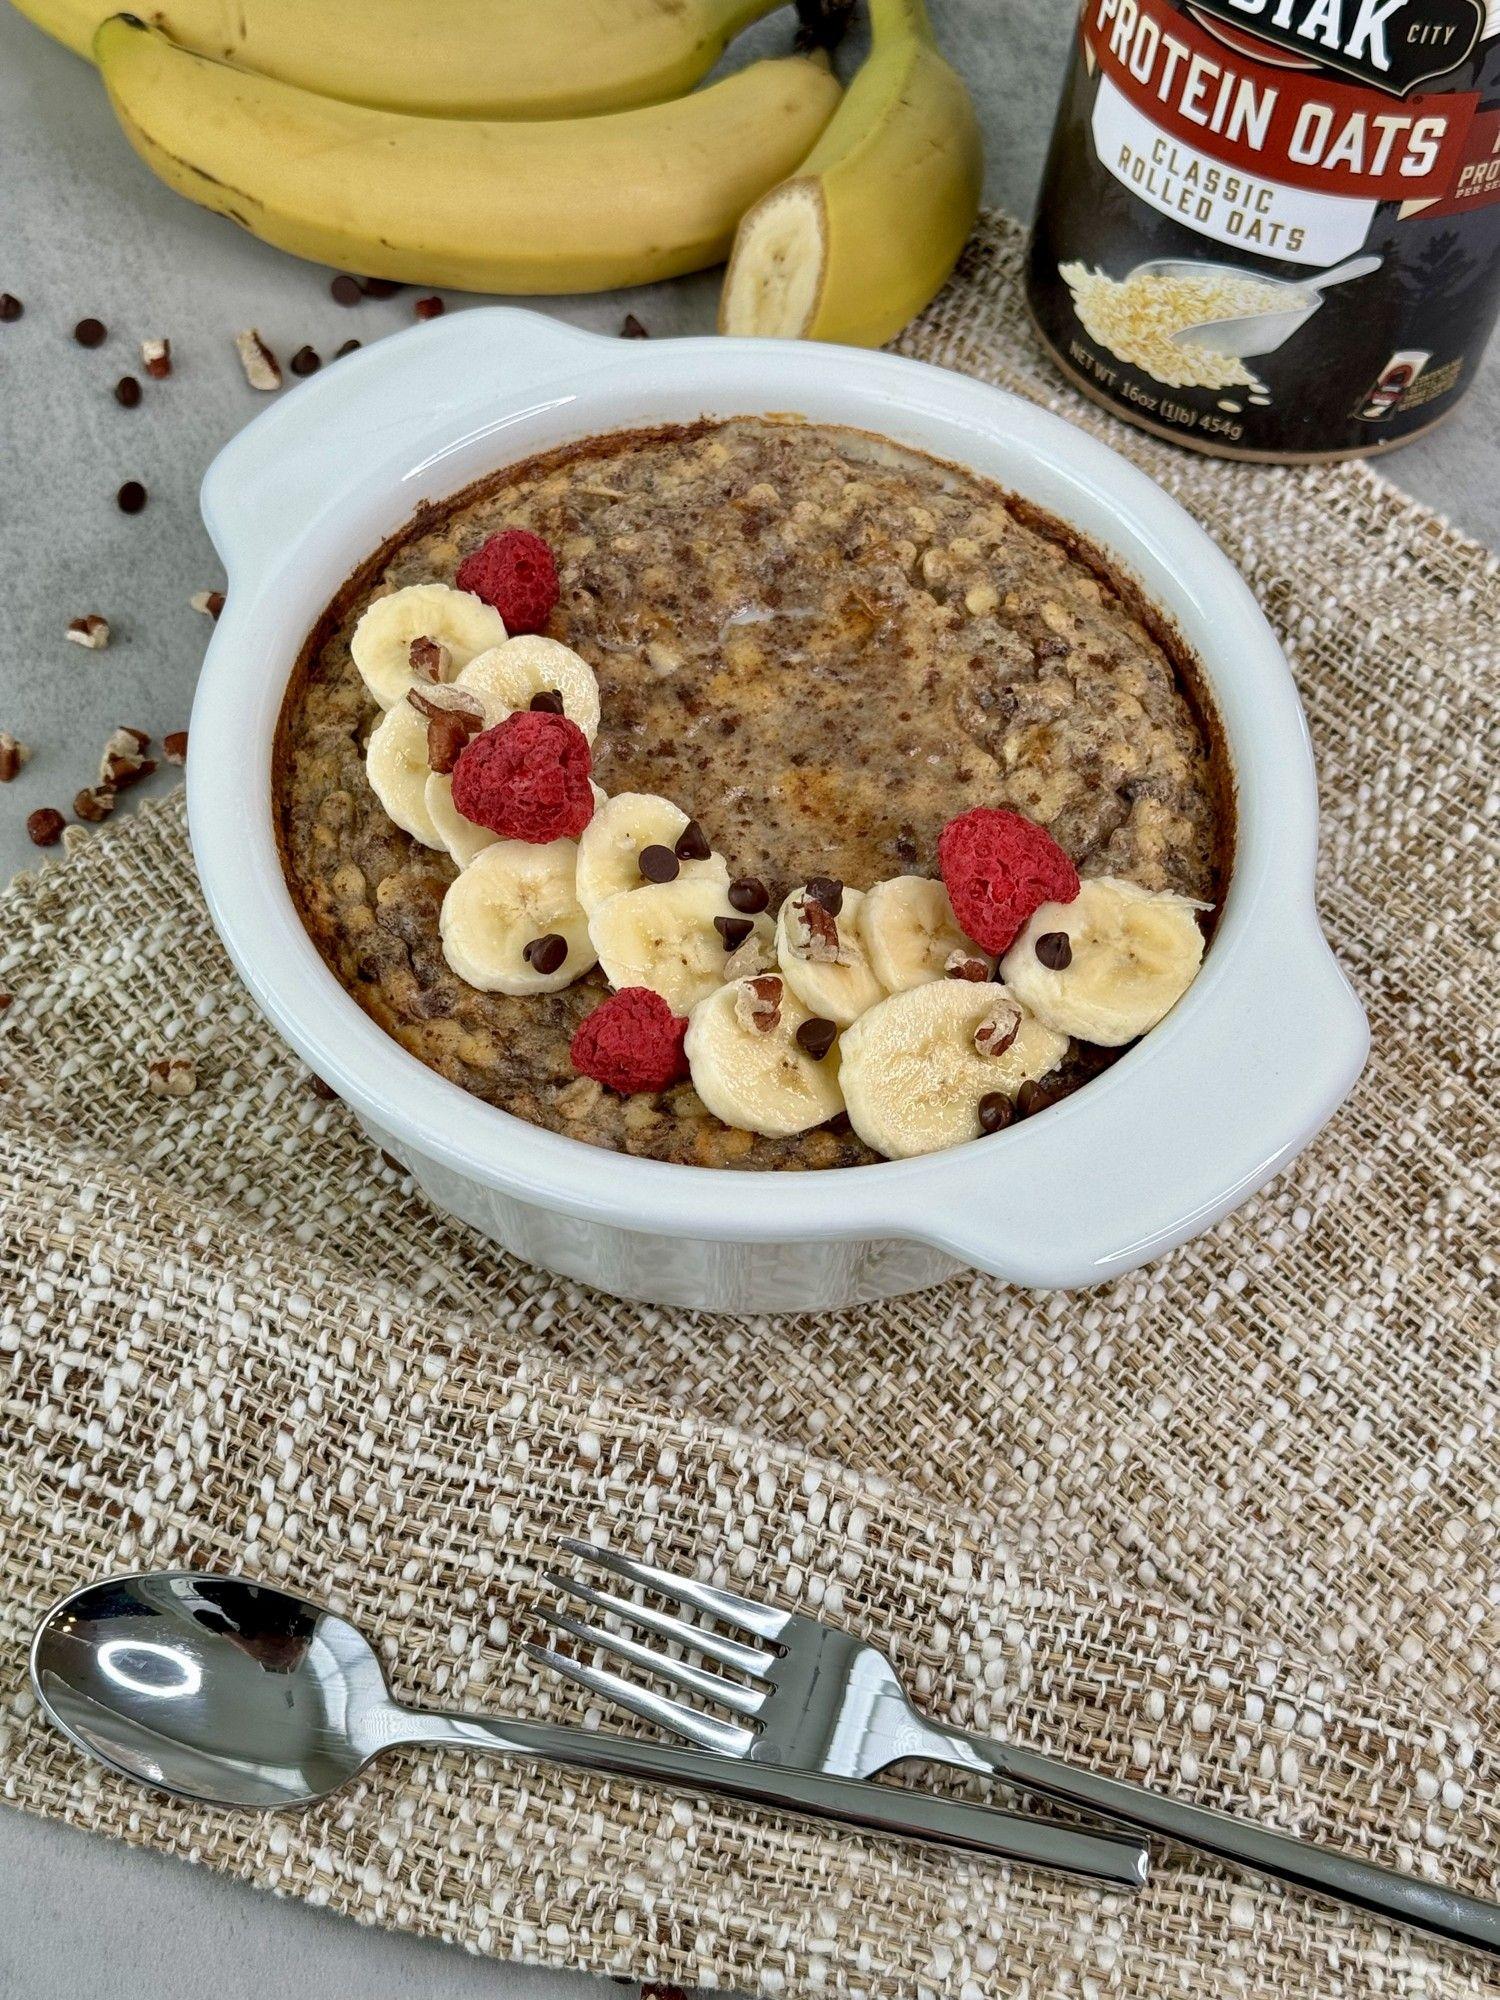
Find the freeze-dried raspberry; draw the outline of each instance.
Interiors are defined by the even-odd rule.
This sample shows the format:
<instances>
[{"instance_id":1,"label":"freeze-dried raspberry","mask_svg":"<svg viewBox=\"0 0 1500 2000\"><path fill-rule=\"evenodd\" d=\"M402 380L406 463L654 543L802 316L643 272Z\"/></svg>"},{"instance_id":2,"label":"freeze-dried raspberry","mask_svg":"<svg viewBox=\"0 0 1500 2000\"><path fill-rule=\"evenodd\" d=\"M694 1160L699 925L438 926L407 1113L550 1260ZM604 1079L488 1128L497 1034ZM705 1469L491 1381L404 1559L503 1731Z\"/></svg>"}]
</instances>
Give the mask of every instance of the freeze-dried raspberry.
<instances>
[{"instance_id":1,"label":"freeze-dried raspberry","mask_svg":"<svg viewBox=\"0 0 1500 2000\"><path fill-rule=\"evenodd\" d=\"M945 827L938 842L939 867L961 929L983 949L997 955L1006 951L1037 909L1050 901L1070 902L1078 895L1080 884L1074 864L1045 829L1019 813L1004 809L979 807L958 816Z\"/></svg>"},{"instance_id":2,"label":"freeze-dried raspberry","mask_svg":"<svg viewBox=\"0 0 1500 2000\"><path fill-rule=\"evenodd\" d=\"M457 588L472 593L496 608L511 634L541 632L560 595L555 561L547 542L527 530L508 530L491 537L462 561L455 577Z\"/></svg>"},{"instance_id":3,"label":"freeze-dried raspberry","mask_svg":"<svg viewBox=\"0 0 1500 2000\"><path fill-rule=\"evenodd\" d=\"M683 1045L689 1021L672 1013L665 999L650 989L628 986L611 995L583 1021L573 1036L570 1052L576 1070L623 1094L664 1090L689 1073Z\"/></svg>"},{"instance_id":4,"label":"freeze-dried raspberry","mask_svg":"<svg viewBox=\"0 0 1500 2000\"><path fill-rule=\"evenodd\" d=\"M541 844L561 838L578 838L594 813L594 798L590 782L591 756L586 736L570 718L544 711L520 710L506 717L502 722L474 737L459 753L451 773L453 806L463 817L501 837Z\"/></svg>"}]
</instances>

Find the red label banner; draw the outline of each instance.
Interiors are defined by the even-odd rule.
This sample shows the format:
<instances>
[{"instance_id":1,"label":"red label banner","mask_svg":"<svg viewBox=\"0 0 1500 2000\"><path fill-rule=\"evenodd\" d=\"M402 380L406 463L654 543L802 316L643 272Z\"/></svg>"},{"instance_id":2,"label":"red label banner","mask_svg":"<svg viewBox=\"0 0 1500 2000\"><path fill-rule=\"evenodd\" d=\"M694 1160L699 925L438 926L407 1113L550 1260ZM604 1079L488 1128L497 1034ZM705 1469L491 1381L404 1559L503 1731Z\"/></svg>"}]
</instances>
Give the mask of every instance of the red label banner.
<instances>
[{"instance_id":1,"label":"red label banner","mask_svg":"<svg viewBox=\"0 0 1500 2000\"><path fill-rule=\"evenodd\" d=\"M1345 197L1391 201L1441 200L1456 194L1464 167L1476 167L1470 134L1479 102L1478 93L1428 94L1403 100L1333 80L1325 72L1259 64L1216 38L1164 0L1086 0L1080 28L1086 49L1127 100L1164 133L1216 161L1288 186Z\"/></svg>"}]
</instances>

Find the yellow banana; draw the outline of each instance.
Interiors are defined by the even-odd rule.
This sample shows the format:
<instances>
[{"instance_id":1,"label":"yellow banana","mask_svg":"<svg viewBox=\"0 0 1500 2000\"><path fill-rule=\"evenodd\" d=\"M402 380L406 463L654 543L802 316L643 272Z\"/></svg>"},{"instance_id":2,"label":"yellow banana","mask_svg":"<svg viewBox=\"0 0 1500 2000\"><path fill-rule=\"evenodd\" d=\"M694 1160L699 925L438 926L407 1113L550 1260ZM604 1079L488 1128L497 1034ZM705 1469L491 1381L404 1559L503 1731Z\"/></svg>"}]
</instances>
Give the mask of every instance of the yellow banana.
<instances>
[{"instance_id":1,"label":"yellow banana","mask_svg":"<svg viewBox=\"0 0 1500 2000\"><path fill-rule=\"evenodd\" d=\"M454 117L563 117L661 101L687 91L711 68L733 35L780 4L782 0L350 0L154 0L149 20L184 48L327 96L399 110ZM97 28L117 8L106 0L12 0L18 9L55 38L88 56Z\"/></svg>"},{"instance_id":2,"label":"yellow banana","mask_svg":"<svg viewBox=\"0 0 1500 2000\"><path fill-rule=\"evenodd\" d=\"M792 178L766 195L741 220L721 298L719 329L728 334L779 335L874 346L889 340L934 296L952 270L975 219L982 185L982 145L974 106L963 81L936 49L922 0L871 0L873 47L820 140Z\"/></svg>"},{"instance_id":3,"label":"yellow banana","mask_svg":"<svg viewBox=\"0 0 1500 2000\"><path fill-rule=\"evenodd\" d=\"M169 186L277 246L324 264L405 281L503 293L576 292L651 281L721 261L744 209L804 157L837 105L839 88L822 62L797 56L759 62L704 90L664 104L576 120L509 122L427 118L350 105L186 52L130 15L104 22L93 50L120 123L136 150Z\"/></svg>"}]
</instances>

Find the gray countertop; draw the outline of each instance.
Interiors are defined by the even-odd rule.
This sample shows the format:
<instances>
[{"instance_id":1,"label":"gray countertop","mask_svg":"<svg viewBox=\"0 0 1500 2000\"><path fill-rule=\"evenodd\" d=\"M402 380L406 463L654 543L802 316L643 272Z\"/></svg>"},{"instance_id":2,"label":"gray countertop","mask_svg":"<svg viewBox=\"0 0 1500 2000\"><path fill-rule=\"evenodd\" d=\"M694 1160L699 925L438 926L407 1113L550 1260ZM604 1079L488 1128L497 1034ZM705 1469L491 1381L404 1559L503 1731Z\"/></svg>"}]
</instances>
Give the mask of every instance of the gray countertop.
<instances>
[{"instance_id":1,"label":"gray countertop","mask_svg":"<svg viewBox=\"0 0 1500 2000\"><path fill-rule=\"evenodd\" d=\"M196 509L197 486L211 456L263 403L246 387L230 342L234 330L255 324L284 358L306 341L326 355L350 335L366 341L410 322L412 294L343 310L329 299L326 271L295 262L178 199L152 178L123 141L90 70L0 3L0 287L23 298L25 318L0 328L0 555L10 608L0 627L0 724L34 747L33 762L0 796L0 880L37 858L23 831L27 812L46 803L68 810L116 722L161 734L184 727L209 625L188 600L222 581ZM590 1982L479 1962L436 1946L356 1926L162 1859L6 1811L0 1820L0 1993L21 2000L198 2000L206 1977L222 2000L298 1989L367 2000L494 1994L541 2000L605 1991ZM1074 13L1064 0L929 0L946 48L974 84L987 139L987 198L1018 215L1030 213ZM1500 358L1492 356L1454 423L1385 462L1392 479L1491 545L1500 540ZM629 308L656 334L708 330L718 286L713 275L626 296L539 303L593 329L615 331ZM120 373L139 373L139 340L164 333L174 342L175 373L131 412L109 394ZM88 653L62 640L69 619L102 612L116 634L108 650ZM139 517L120 515L112 497L126 478L143 480L151 499ZM77 348L69 331L86 314L104 319L111 333L101 350ZM147 789L166 789L180 774L164 768Z\"/></svg>"}]
</instances>

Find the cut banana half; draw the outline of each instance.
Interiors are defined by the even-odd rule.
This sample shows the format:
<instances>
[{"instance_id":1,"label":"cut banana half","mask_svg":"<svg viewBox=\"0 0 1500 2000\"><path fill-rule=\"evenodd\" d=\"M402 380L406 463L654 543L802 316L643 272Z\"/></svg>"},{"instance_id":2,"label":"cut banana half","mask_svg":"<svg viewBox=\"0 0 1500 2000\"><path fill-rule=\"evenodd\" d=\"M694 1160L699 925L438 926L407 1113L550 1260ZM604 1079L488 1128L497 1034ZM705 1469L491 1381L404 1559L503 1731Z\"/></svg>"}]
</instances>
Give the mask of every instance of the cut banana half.
<instances>
[{"instance_id":1,"label":"cut banana half","mask_svg":"<svg viewBox=\"0 0 1500 2000\"><path fill-rule=\"evenodd\" d=\"M470 659L457 676L458 684L480 696L491 727L513 711L527 709L535 696L548 693L560 696L564 713L593 743L600 724L600 697L594 670L577 653L560 642L541 635L527 634L510 638Z\"/></svg>"},{"instance_id":2,"label":"cut banana half","mask_svg":"<svg viewBox=\"0 0 1500 2000\"><path fill-rule=\"evenodd\" d=\"M644 986L661 995L677 1016L688 1016L696 1004L724 982L730 946L715 920L721 918L734 927L753 920L740 918L729 903L724 884L714 879L678 879L663 884L650 884L611 896L593 910L588 919L590 939L606 976L614 987ZM771 925L762 915L752 922L769 937Z\"/></svg>"},{"instance_id":3,"label":"cut banana half","mask_svg":"<svg viewBox=\"0 0 1500 2000\"><path fill-rule=\"evenodd\" d=\"M1185 993L1201 965L1205 942L1196 915L1207 906L1170 892L1151 892L1123 878L1096 877L1083 880L1079 894L1071 903L1047 903L1037 911L1001 961L1005 983L1036 1016L1061 1033L1104 1047L1122 1046L1157 1025Z\"/></svg>"},{"instance_id":4,"label":"cut banana half","mask_svg":"<svg viewBox=\"0 0 1500 2000\"><path fill-rule=\"evenodd\" d=\"M562 839L546 845L499 839L479 853L448 888L440 911L440 932L446 961L459 978L479 990L517 996L551 993L572 984L596 963L585 916L574 895L576 843ZM566 949L557 956L558 940Z\"/></svg>"},{"instance_id":5,"label":"cut banana half","mask_svg":"<svg viewBox=\"0 0 1500 2000\"><path fill-rule=\"evenodd\" d=\"M720 303L720 332L880 345L891 338L936 294L954 266L975 219L982 185L982 148L978 119L966 85L935 47L923 0L870 0L871 50L822 135L791 178L764 195L740 219Z\"/></svg>"},{"instance_id":6,"label":"cut banana half","mask_svg":"<svg viewBox=\"0 0 1500 2000\"><path fill-rule=\"evenodd\" d=\"M886 995L867 956L860 929L864 894L845 887L837 915L829 913L806 888L794 889L783 902L776 921L775 944L777 963L793 992L807 1009L844 1029Z\"/></svg>"},{"instance_id":7,"label":"cut banana half","mask_svg":"<svg viewBox=\"0 0 1500 2000\"><path fill-rule=\"evenodd\" d=\"M579 839L578 894L581 905L591 913L612 896L644 886L639 857L649 847L663 847L671 853L689 823L689 816L669 800L652 794L620 793L603 802ZM723 857L716 853L703 860L680 860L678 880L708 879L728 886L728 867Z\"/></svg>"},{"instance_id":8,"label":"cut banana half","mask_svg":"<svg viewBox=\"0 0 1500 2000\"><path fill-rule=\"evenodd\" d=\"M796 1040L797 1029L812 1017L780 977L773 974L719 986L693 1008L685 1041L692 1083L707 1109L727 1125L769 1137L789 1137L825 1122L844 1108L836 1047L817 1061Z\"/></svg>"},{"instance_id":9,"label":"cut banana half","mask_svg":"<svg viewBox=\"0 0 1500 2000\"><path fill-rule=\"evenodd\" d=\"M1023 1083L1043 1077L1058 1065L1068 1048L1068 1037L1036 1020L1003 986L946 979L924 983L886 998L863 1015L841 1038L841 1083L850 1120L863 1142L892 1160L913 1157L973 1139L980 1133L979 1104L992 1092L1014 1099Z\"/></svg>"},{"instance_id":10,"label":"cut banana half","mask_svg":"<svg viewBox=\"0 0 1500 2000\"><path fill-rule=\"evenodd\" d=\"M484 850L495 843L498 836L463 817L453 804L451 775L429 771L424 792L424 801L427 813L439 838L458 867L465 868Z\"/></svg>"},{"instance_id":11,"label":"cut banana half","mask_svg":"<svg viewBox=\"0 0 1500 2000\"><path fill-rule=\"evenodd\" d=\"M359 619L350 641L351 658L372 695L386 710L395 707L418 678L411 665L410 649L414 640L432 639L448 656L443 678L450 681L478 655L505 642L508 633L498 612L479 598L441 583L411 585L371 601Z\"/></svg>"},{"instance_id":12,"label":"cut banana half","mask_svg":"<svg viewBox=\"0 0 1500 2000\"><path fill-rule=\"evenodd\" d=\"M366 751L365 766L367 779L383 810L396 825L424 845L442 851L448 844L430 812L426 795L430 769L427 751L427 721L404 699L386 711L370 735Z\"/></svg>"},{"instance_id":13,"label":"cut banana half","mask_svg":"<svg viewBox=\"0 0 1500 2000\"><path fill-rule=\"evenodd\" d=\"M943 882L924 877L906 875L883 881L866 892L858 910L857 928L870 966L886 992L894 993L946 977L955 954L982 967L986 980L993 969L993 961L961 931Z\"/></svg>"}]
</instances>

